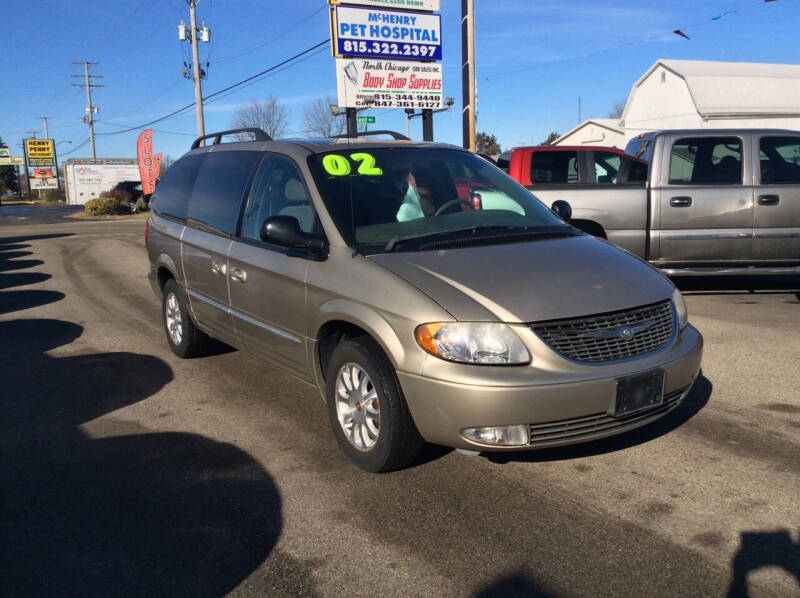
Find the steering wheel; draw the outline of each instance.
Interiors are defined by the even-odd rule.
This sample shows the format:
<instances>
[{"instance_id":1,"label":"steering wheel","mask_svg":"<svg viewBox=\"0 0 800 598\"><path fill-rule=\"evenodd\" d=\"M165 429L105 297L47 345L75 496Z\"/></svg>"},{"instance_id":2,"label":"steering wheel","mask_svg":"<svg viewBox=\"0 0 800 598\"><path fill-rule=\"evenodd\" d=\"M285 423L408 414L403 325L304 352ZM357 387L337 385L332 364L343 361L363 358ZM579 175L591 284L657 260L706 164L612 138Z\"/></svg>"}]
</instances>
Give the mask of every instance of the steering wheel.
<instances>
[{"instance_id":1,"label":"steering wheel","mask_svg":"<svg viewBox=\"0 0 800 598\"><path fill-rule=\"evenodd\" d=\"M435 211L434 216L438 216L448 208L459 204L463 204L471 209L474 209L471 203L465 200L458 199L454 199L446 202Z\"/></svg>"}]
</instances>

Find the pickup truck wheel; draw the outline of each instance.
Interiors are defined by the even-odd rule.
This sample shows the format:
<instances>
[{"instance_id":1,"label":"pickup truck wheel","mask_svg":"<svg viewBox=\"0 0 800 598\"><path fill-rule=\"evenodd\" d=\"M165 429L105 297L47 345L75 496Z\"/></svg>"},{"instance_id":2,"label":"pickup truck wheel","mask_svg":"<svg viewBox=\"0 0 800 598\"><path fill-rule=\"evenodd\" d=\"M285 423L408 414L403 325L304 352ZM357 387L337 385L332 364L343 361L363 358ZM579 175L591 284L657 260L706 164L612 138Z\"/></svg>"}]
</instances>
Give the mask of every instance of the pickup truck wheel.
<instances>
[{"instance_id":1,"label":"pickup truck wheel","mask_svg":"<svg viewBox=\"0 0 800 598\"><path fill-rule=\"evenodd\" d=\"M423 443L411 416L391 365L377 344L367 336L342 342L333 351L328 366L326 380L326 399L333 433L341 449L354 464L368 472L385 472L406 466L418 455Z\"/></svg>"},{"instance_id":2,"label":"pickup truck wheel","mask_svg":"<svg viewBox=\"0 0 800 598\"><path fill-rule=\"evenodd\" d=\"M182 358L192 358L203 354L209 342L209 337L195 326L190 317L181 292L174 279L169 279L164 286L162 308L165 330L169 346L175 355Z\"/></svg>"}]
</instances>

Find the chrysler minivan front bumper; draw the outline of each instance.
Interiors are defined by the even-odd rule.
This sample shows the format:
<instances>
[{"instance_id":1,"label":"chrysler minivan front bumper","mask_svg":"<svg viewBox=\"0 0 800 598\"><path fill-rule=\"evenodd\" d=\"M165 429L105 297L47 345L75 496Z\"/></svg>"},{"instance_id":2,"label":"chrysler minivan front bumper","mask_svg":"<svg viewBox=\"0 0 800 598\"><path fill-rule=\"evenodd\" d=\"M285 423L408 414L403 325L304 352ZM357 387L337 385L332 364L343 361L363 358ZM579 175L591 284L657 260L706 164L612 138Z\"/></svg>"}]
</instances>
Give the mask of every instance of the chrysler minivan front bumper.
<instances>
[{"instance_id":1,"label":"chrysler minivan front bumper","mask_svg":"<svg viewBox=\"0 0 800 598\"><path fill-rule=\"evenodd\" d=\"M449 364L430 356L432 363L419 374L398 371L398 379L419 432L429 442L476 451L506 451L563 446L615 435L655 421L679 405L689 392L700 370L703 340L699 332L690 325L679 333L669 348L654 355L603 365L577 365L552 355L526 366L499 368ZM663 369L663 400L658 404L621 415L615 413L618 382L622 379ZM526 443L512 446L479 442L465 435L465 429L523 426L527 433ZM466 383L459 372L469 372L469 379ZM477 370L482 372L480 377L473 375Z\"/></svg>"}]
</instances>

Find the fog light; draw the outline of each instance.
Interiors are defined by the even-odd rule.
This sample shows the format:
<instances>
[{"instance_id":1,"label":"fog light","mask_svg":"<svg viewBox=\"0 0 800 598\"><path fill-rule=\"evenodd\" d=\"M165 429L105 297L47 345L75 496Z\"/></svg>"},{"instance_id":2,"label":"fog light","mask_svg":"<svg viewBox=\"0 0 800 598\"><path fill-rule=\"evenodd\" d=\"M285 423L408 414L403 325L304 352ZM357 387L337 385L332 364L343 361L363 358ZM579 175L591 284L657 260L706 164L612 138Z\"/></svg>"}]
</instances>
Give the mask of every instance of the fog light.
<instances>
[{"instance_id":1,"label":"fog light","mask_svg":"<svg viewBox=\"0 0 800 598\"><path fill-rule=\"evenodd\" d=\"M529 442L529 426L521 424L513 425L490 427L467 428L461 431L462 436L469 440L479 443L484 444L503 446L526 446Z\"/></svg>"}]
</instances>

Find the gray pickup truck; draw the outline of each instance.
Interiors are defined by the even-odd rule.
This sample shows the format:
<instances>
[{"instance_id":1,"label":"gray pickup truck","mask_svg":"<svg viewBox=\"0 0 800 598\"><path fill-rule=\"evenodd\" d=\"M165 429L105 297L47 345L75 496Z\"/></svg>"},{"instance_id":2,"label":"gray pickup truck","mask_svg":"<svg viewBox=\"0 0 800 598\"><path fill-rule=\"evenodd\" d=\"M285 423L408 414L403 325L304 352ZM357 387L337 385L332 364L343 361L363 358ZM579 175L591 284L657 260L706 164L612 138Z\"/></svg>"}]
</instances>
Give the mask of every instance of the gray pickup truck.
<instances>
[{"instance_id":1,"label":"gray pickup truck","mask_svg":"<svg viewBox=\"0 0 800 598\"><path fill-rule=\"evenodd\" d=\"M572 207L571 224L587 232L603 237L672 275L743 274L800 274L800 131L753 129L723 130L672 130L646 133L630 141L624 156L600 152L563 151L544 154L534 153L529 162L530 179L519 182L544 181L526 186L548 206L556 200L566 200ZM576 176L559 177L568 170Z\"/></svg>"}]
</instances>

